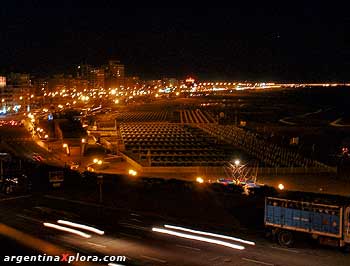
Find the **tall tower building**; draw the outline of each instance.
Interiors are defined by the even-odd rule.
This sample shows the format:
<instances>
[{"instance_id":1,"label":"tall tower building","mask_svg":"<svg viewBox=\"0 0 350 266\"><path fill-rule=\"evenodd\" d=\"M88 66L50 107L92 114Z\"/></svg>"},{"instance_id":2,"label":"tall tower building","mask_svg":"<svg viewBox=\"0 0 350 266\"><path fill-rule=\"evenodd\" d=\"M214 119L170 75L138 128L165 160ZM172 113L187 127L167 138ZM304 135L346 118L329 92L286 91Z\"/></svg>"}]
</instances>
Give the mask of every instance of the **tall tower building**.
<instances>
[{"instance_id":1,"label":"tall tower building","mask_svg":"<svg viewBox=\"0 0 350 266\"><path fill-rule=\"evenodd\" d=\"M13 73L11 72L6 78L4 77L1 78L2 82L0 93L1 100L0 104L1 108L0 113L5 113L9 111L15 110L14 107L19 106L23 109L27 106L29 110L31 104L35 103L34 95L32 93L32 85L31 80L29 74L19 73Z\"/></svg>"},{"instance_id":2,"label":"tall tower building","mask_svg":"<svg viewBox=\"0 0 350 266\"><path fill-rule=\"evenodd\" d=\"M90 72L93 67L87 64L82 64L78 65L76 70L77 70L76 76L79 78L87 79L89 74L90 74Z\"/></svg>"},{"instance_id":3,"label":"tall tower building","mask_svg":"<svg viewBox=\"0 0 350 266\"><path fill-rule=\"evenodd\" d=\"M96 89L106 88L105 87L105 70L102 68L95 68L91 70L90 71L88 79L91 88Z\"/></svg>"},{"instance_id":4,"label":"tall tower building","mask_svg":"<svg viewBox=\"0 0 350 266\"><path fill-rule=\"evenodd\" d=\"M105 72L106 82L106 87L109 88L114 88L118 87L125 86L125 66L122 64L117 60L110 60L106 68L106 74Z\"/></svg>"}]
</instances>

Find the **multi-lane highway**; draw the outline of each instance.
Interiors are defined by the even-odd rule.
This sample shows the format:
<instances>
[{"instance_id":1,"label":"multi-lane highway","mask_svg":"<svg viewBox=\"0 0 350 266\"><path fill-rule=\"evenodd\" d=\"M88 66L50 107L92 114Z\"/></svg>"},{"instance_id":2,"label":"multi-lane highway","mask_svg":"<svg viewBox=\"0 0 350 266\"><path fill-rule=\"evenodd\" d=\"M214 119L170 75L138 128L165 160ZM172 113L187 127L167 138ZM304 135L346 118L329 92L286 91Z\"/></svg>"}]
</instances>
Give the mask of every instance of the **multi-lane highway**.
<instances>
[{"instance_id":1,"label":"multi-lane highway","mask_svg":"<svg viewBox=\"0 0 350 266\"><path fill-rule=\"evenodd\" d=\"M127 261L119 265L186 265L190 266L203 265L213 266L226 265L289 265L293 266L300 265L350 265L350 256L335 249L324 248L308 244L300 244L295 248L289 249L283 248L263 238L259 234L252 232L233 233L229 235L239 239L227 239L217 236L200 234L194 231L189 231L185 228L164 227L167 224L181 226L177 221L168 221L159 216L130 210L115 209L111 208L106 209L98 205L52 197L48 195L44 196L30 196L6 199L0 199L0 218L2 223L46 241L56 244L61 248L89 255L99 254L104 255L127 256ZM74 228L88 234L92 237L87 238L70 232L63 232L51 227L44 226L44 223L58 224L59 219L76 223L92 226L104 231L103 235L92 233L84 229ZM190 228L197 230L194 223ZM222 241L227 244L222 245Z\"/></svg>"}]
</instances>

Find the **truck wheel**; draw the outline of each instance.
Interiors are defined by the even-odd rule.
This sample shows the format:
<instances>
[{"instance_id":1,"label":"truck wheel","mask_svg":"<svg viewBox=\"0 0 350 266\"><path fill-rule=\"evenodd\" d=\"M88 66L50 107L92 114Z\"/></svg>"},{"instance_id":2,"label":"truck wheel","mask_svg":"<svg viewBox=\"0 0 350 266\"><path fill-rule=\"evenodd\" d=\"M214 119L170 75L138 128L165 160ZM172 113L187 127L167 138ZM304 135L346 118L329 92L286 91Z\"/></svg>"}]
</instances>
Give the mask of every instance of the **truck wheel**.
<instances>
[{"instance_id":1,"label":"truck wheel","mask_svg":"<svg viewBox=\"0 0 350 266\"><path fill-rule=\"evenodd\" d=\"M294 242L294 238L292 233L290 231L282 230L278 232L278 243L282 246L286 247L290 247L292 246Z\"/></svg>"}]
</instances>

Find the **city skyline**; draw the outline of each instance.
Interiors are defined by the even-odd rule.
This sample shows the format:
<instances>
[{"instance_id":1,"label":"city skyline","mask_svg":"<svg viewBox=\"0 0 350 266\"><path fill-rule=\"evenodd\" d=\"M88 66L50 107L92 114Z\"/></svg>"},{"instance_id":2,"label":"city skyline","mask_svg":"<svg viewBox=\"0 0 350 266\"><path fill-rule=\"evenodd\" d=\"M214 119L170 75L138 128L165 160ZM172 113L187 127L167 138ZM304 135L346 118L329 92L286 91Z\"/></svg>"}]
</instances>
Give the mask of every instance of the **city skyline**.
<instances>
[{"instance_id":1,"label":"city skyline","mask_svg":"<svg viewBox=\"0 0 350 266\"><path fill-rule=\"evenodd\" d=\"M350 266L350 234L350 14L346 8L334 2L323 4L312 0L302 4L264 1L231 1L234 6L206 7L203 3L176 8L154 7L147 1L148 9L137 3L125 7L124 2L108 0L96 1L68 1L12 0L2 2L0 10L0 179L0 261L11 264L80 265L122 266L131 265L173 266L254 265L312 266L327 265Z\"/></svg>"}]
</instances>

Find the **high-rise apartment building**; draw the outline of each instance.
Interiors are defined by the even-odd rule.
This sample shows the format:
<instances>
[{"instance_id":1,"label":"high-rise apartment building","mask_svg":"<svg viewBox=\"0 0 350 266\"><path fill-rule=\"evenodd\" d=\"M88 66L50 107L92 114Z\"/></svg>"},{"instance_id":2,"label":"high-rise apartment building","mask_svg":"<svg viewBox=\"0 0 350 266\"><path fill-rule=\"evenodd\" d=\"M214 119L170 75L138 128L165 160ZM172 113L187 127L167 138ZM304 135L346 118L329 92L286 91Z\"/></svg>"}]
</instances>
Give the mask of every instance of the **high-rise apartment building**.
<instances>
[{"instance_id":1,"label":"high-rise apartment building","mask_svg":"<svg viewBox=\"0 0 350 266\"><path fill-rule=\"evenodd\" d=\"M95 89L101 89L105 88L105 72L104 68L93 68L95 69L91 69L89 74L88 77L90 88Z\"/></svg>"},{"instance_id":2,"label":"high-rise apartment building","mask_svg":"<svg viewBox=\"0 0 350 266\"><path fill-rule=\"evenodd\" d=\"M4 113L19 110L20 108L24 108L30 105L33 101L34 95L32 95L32 86L29 74L17 73L11 73L7 75L6 79L2 78L3 81L5 81L0 87L0 97L1 101L0 104L1 108L1 113Z\"/></svg>"},{"instance_id":3,"label":"high-rise apartment building","mask_svg":"<svg viewBox=\"0 0 350 266\"><path fill-rule=\"evenodd\" d=\"M105 82L106 74L105 76L106 71L104 67L95 67L91 65L87 64L81 64L77 66L77 78L82 79L84 79L88 81L88 85L89 89L98 89L105 88Z\"/></svg>"},{"instance_id":4,"label":"high-rise apartment building","mask_svg":"<svg viewBox=\"0 0 350 266\"><path fill-rule=\"evenodd\" d=\"M117 60L110 60L107 65L106 68L105 76L106 86L107 88L111 88L124 87L125 85L125 66L122 64Z\"/></svg>"}]
</instances>

